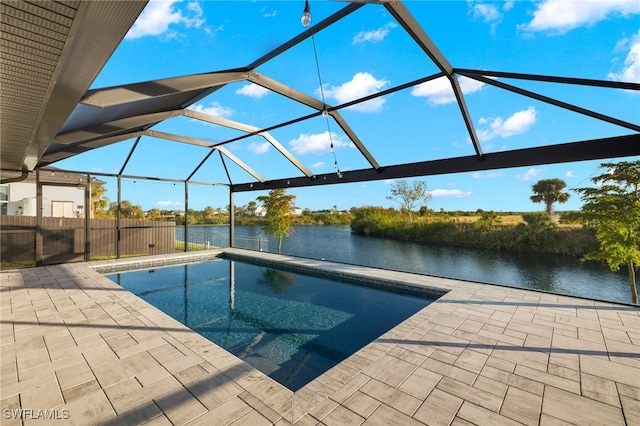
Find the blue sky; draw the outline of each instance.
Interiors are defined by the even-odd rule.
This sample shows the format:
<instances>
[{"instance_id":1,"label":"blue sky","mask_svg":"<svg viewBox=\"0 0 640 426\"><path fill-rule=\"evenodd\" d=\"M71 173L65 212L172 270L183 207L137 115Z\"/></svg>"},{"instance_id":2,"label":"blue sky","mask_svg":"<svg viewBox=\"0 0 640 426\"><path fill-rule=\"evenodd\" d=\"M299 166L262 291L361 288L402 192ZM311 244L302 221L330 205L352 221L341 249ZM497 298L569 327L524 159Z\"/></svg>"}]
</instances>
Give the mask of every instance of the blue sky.
<instances>
[{"instance_id":1,"label":"blue sky","mask_svg":"<svg viewBox=\"0 0 640 426\"><path fill-rule=\"evenodd\" d=\"M640 2L619 0L595 1L542 0L489 2L467 1L407 1L405 5L454 67L611 80L640 83ZM93 84L94 88L243 67L306 29L299 23L304 1L169 1L151 1ZM381 5L366 5L346 18L255 70L333 106L432 74L439 70ZM475 154L448 82L442 78L339 111L381 166ZM484 153L628 134L632 131L468 79L459 80ZM541 178L562 178L570 188L590 185L589 177L602 172L597 161L425 177L432 199L428 206L435 209L518 211L542 210L544 206L530 202L531 186ZM335 161L343 173L370 166L334 121L319 117L269 132L315 174L335 172ZM190 108L262 129L315 111L247 81L229 84ZM628 91L502 79L502 81L633 123L640 122L640 95ZM144 137L124 174L185 179L209 152L205 148ZM387 198L392 180L290 190L298 206L314 210L369 205L394 206ZM227 144L226 148L267 179L285 178L302 174L261 137L255 136ZM184 209L184 189L180 184L139 181L123 182L123 198L149 208ZM117 173L134 142L130 140L83 154L53 165L73 170ZM243 135L239 131L182 117L165 121L153 129L217 142ZM227 190L220 187L189 185L189 208L222 207L229 203ZM226 182L227 178L216 154L192 178L197 181ZM346 6L343 2L311 1L313 24ZM234 184L255 180L233 164L228 169ZM237 193L235 203L242 206L263 193ZM581 204L576 193L559 209L578 209ZM112 201L116 196L115 179L105 178Z\"/></svg>"}]
</instances>

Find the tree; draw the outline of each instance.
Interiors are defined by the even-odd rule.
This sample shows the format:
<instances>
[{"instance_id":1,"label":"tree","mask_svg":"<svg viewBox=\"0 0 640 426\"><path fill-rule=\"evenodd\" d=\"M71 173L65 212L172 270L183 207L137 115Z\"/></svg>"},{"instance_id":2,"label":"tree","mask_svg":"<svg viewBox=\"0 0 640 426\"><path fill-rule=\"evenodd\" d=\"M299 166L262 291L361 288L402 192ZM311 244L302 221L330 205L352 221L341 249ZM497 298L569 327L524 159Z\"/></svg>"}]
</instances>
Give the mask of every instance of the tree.
<instances>
[{"instance_id":1,"label":"tree","mask_svg":"<svg viewBox=\"0 0 640 426\"><path fill-rule=\"evenodd\" d=\"M105 215L105 210L109 205L109 198L104 195L108 191L103 184L92 184L90 188L91 188L91 205L90 218L97 217L101 217Z\"/></svg>"},{"instance_id":2,"label":"tree","mask_svg":"<svg viewBox=\"0 0 640 426\"><path fill-rule=\"evenodd\" d=\"M206 206L203 211L203 217L207 223L209 223L213 221L215 214L216 214L214 209L210 206Z\"/></svg>"},{"instance_id":3,"label":"tree","mask_svg":"<svg viewBox=\"0 0 640 426\"><path fill-rule=\"evenodd\" d=\"M569 198L571 194L561 191L566 187L566 183L562 180L557 178L545 179L539 181L531 187L535 194L529 198L535 203L544 202L546 211L549 215L553 215L553 206L554 202L565 203Z\"/></svg>"},{"instance_id":4,"label":"tree","mask_svg":"<svg viewBox=\"0 0 640 426\"><path fill-rule=\"evenodd\" d=\"M285 189L279 188L270 191L267 196L260 196L256 199L262 204L266 211L264 218L267 225L263 227L262 232L273 236L278 239L278 253L281 253L281 247L283 238L288 236L293 230L292 225L295 217L289 214L289 209L295 199L295 195L290 195L285 193Z\"/></svg>"},{"instance_id":5,"label":"tree","mask_svg":"<svg viewBox=\"0 0 640 426\"><path fill-rule=\"evenodd\" d=\"M421 217L428 216L431 212L431 211L426 205L422 205L418 211L418 212Z\"/></svg>"},{"instance_id":6,"label":"tree","mask_svg":"<svg viewBox=\"0 0 640 426\"><path fill-rule=\"evenodd\" d=\"M257 209L257 203L254 201L250 201L247 206L247 209L250 215L255 215L256 207Z\"/></svg>"},{"instance_id":7,"label":"tree","mask_svg":"<svg viewBox=\"0 0 640 426\"><path fill-rule=\"evenodd\" d=\"M480 216L475 223L480 227L486 228L490 228L495 224L501 223L501 218L497 212L493 211L485 211L478 209Z\"/></svg>"},{"instance_id":8,"label":"tree","mask_svg":"<svg viewBox=\"0 0 640 426\"><path fill-rule=\"evenodd\" d=\"M141 220L145 218L144 212L140 205L133 205L129 200L123 200L120 205L120 213L122 219L134 219ZM117 217L118 205L116 202L111 202L109 205L109 214L113 217Z\"/></svg>"},{"instance_id":9,"label":"tree","mask_svg":"<svg viewBox=\"0 0 640 426\"><path fill-rule=\"evenodd\" d=\"M161 213L159 209L155 208L153 208L147 211L147 217L151 219L155 219L161 217Z\"/></svg>"},{"instance_id":10,"label":"tree","mask_svg":"<svg viewBox=\"0 0 640 426\"><path fill-rule=\"evenodd\" d=\"M412 187L405 181L399 181L396 183L392 184L391 191L391 195L386 198L400 204L402 211L406 211L409 215L410 222L412 225L412 213L418 203L422 201L426 205L431 198L431 194L427 193L427 184L423 181L413 181Z\"/></svg>"},{"instance_id":11,"label":"tree","mask_svg":"<svg viewBox=\"0 0 640 426\"><path fill-rule=\"evenodd\" d=\"M632 303L638 304L638 298L636 285L635 270L640 263L640 160L631 162L603 163L601 167L607 168L609 172L590 178L595 187L581 188L575 190L581 194L581 200L585 203L582 209L584 225L595 229L596 236L600 243L599 249L584 256L585 259L605 261L612 271L617 271L623 263L627 265L632 299Z\"/></svg>"}]
</instances>

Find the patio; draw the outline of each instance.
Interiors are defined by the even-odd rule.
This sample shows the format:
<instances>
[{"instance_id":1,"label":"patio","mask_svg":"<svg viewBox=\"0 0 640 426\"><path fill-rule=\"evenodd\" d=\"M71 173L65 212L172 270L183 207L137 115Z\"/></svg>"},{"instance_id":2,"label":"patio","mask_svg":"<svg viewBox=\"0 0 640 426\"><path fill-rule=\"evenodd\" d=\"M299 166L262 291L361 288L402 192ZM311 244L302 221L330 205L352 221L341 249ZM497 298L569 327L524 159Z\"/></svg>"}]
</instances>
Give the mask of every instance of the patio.
<instances>
[{"instance_id":1,"label":"patio","mask_svg":"<svg viewBox=\"0 0 640 426\"><path fill-rule=\"evenodd\" d=\"M490 63L472 64L446 56L427 33L433 27L413 16L414 7L428 2L351 2L325 15L315 15L313 26L300 28L297 17L281 43L234 67L191 68L180 74L97 88L93 84L148 2L79 2L2 2L2 121L1 184L18 183L36 174L36 217L35 262L44 261L43 181L45 174L53 175L58 162L123 142L128 146L119 167L106 167L107 154L96 164L83 164L85 203L89 206L91 177L111 180L113 199L122 199L121 182L159 182L181 189L185 212L189 210L188 187L223 188L230 207L230 241L234 240L234 195L278 188L295 188L474 172L631 157L640 154L638 117L598 108L607 103L597 94L584 96L585 104L562 100L555 92L538 91L547 83L619 93L640 90L638 82L605 80L605 75L567 75L541 61L545 68L496 68ZM214 250L120 260L56 265L1 272L0 349L2 375L0 385L3 425L78 424L191 424L336 424L457 424L598 424L621 425L640 424L640 311L638 307L525 290L228 248L226 252L352 274L362 274L448 290L444 296L373 342L295 394L101 275L94 267L128 263L146 266L202 260L222 252ZM343 33L342 21L359 30L350 17L374 8L391 17L425 68L398 77L391 86L330 105L312 92L319 67L314 37ZM349 114L350 108L393 95L411 100L411 89L442 78L455 97L455 121L469 141L460 152L439 156L416 148L435 143L440 148L452 142L431 137L433 125L450 123L435 113L426 132L412 131L389 150L386 137L365 137L374 123L394 127L393 119L361 121ZM531 104L612 126L596 135L555 133L551 139L537 137L504 151L482 142L473 118L505 114L476 107L460 84L470 79L507 95L524 97ZM283 99L283 107L266 111L293 111L266 123L237 122L197 110L197 103L246 83L256 85ZM280 142L292 139L282 132L300 125L298 132L323 132L330 122L342 132L359 164L343 175L334 161L315 173ZM149 163L142 147L152 147L154 159L164 150L156 148L160 142L193 150L194 165L180 170L179 176L165 176L166 168L141 173L126 167L134 154ZM272 147L273 157L285 165L266 180L263 169L273 161L245 162L234 154L233 147L256 140ZM313 43L314 63L300 62L298 73L287 62L282 75L267 67L303 43ZM213 124L224 134L204 140L192 129ZM163 126L172 120L189 122L178 134ZM412 109L414 124L425 124L424 108ZM311 78L313 85L290 81L299 74ZM469 25L444 20L455 32ZM263 40L265 28L256 26L254 40ZM394 150L404 144L404 156L396 158ZM410 70L403 59L395 70ZM84 257L91 258L87 242Z\"/></svg>"},{"instance_id":2,"label":"patio","mask_svg":"<svg viewBox=\"0 0 640 426\"><path fill-rule=\"evenodd\" d=\"M146 257L142 259L93 262L2 271L1 340L3 425L63 423L68 424L327 424L595 424L626 425L640 424L640 309L636 307L497 286L235 249L224 249L230 253L292 263L311 268L321 268L349 274L361 274L448 290L448 293L314 381L295 394L102 276L93 268L116 263L163 264L199 260L221 253L212 251Z\"/></svg>"}]
</instances>

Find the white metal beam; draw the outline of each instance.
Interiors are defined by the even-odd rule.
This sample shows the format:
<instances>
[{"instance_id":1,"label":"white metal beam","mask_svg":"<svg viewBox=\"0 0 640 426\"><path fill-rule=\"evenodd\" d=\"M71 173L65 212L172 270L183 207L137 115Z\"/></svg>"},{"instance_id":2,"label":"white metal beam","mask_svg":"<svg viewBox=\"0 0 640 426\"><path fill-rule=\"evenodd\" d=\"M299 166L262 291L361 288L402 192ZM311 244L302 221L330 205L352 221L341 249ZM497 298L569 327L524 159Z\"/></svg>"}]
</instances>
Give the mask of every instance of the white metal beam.
<instances>
[{"instance_id":1,"label":"white metal beam","mask_svg":"<svg viewBox=\"0 0 640 426\"><path fill-rule=\"evenodd\" d=\"M254 71L251 71L248 75L248 79L254 83L280 94L310 107L319 111L323 111L330 108L330 106L316 99L294 89L279 82ZM330 114L337 122L351 140L365 157L374 169L378 169L380 166L354 132L350 128L346 122L337 111L331 111Z\"/></svg>"},{"instance_id":2,"label":"white metal beam","mask_svg":"<svg viewBox=\"0 0 640 426\"><path fill-rule=\"evenodd\" d=\"M482 158L482 152L477 133L474 128L472 119L467 108L463 93L456 76L454 74L452 66L443 54L408 10L402 2L398 1L386 1L382 1L386 8L398 21L405 30L431 59L434 63L448 78L455 96L474 148L478 157Z\"/></svg>"},{"instance_id":3,"label":"white metal beam","mask_svg":"<svg viewBox=\"0 0 640 426\"><path fill-rule=\"evenodd\" d=\"M185 92L205 89L247 79L247 72L211 72L213 73L198 74L131 84L101 89L97 89L88 91L81 101L81 103L98 107L107 107L156 97L169 95L181 92Z\"/></svg>"},{"instance_id":4,"label":"white metal beam","mask_svg":"<svg viewBox=\"0 0 640 426\"><path fill-rule=\"evenodd\" d=\"M200 139L182 136L158 131L148 130L143 133L148 136L184 143L211 148L219 151L260 182L265 182L265 179L259 174L233 154L223 147L212 142Z\"/></svg>"},{"instance_id":5,"label":"white metal beam","mask_svg":"<svg viewBox=\"0 0 640 426\"><path fill-rule=\"evenodd\" d=\"M157 123L169 118L180 115L179 111L169 111L163 112L132 116L108 122L101 123L60 134L53 140L57 143L64 144L82 143L84 141L92 141L98 139L105 139L113 135L121 134L123 131L143 128L148 125Z\"/></svg>"},{"instance_id":6,"label":"white metal beam","mask_svg":"<svg viewBox=\"0 0 640 426\"><path fill-rule=\"evenodd\" d=\"M340 114L336 111L328 112L335 120L345 133L351 140L357 148L367 160L371 165L375 169L377 170L381 167L365 146L360 140L356 133L354 132Z\"/></svg>"},{"instance_id":7,"label":"white metal beam","mask_svg":"<svg viewBox=\"0 0 640 426\"><path fill-rule=\"evenodd\" d=\"M262 137L266 140L277 150L283 155L303 173L308 177L312 177L313 173L309 170L294 156L270 134L262 131L258 128L253 126L219 117L185 108L182 112L184 116L222 126L258 135Z\"/></svg>"}]
</instances>

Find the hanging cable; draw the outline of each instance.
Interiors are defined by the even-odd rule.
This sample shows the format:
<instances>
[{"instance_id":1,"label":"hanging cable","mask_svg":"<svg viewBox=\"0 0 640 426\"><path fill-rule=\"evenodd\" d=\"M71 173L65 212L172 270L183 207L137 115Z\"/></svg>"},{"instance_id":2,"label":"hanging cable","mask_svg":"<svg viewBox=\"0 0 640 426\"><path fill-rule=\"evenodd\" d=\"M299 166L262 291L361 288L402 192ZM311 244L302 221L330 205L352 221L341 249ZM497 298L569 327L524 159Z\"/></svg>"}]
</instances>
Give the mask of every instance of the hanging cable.
<instances>
[{"instance_id":1,"label":"hanging cable","mask_svg":"<svg viewBox=\"0 0 640 426\"><path fill-rule=\"evenodd\" d=\"M597 166L597 168L589 175L584 178L578 183L573 186L574 187L569 188L569 190L576 190L585 180L589 179L603 168L602 166Z\"/></svg>"},{"instance_id":2,"label":"hanging cable","mask_svg":"<svg viewBox=\"0 0 640 426\"><path fill-rule=\"evenodd\" d=\"M311 38L313 46L314 56L320 88L321 97L323 105L322 115L326 122L328 135L330 142L330 152L332 153L334 161L334 167L336 171L338 178L342 178L343 176L338 164L334 143L332 137L332 133L330 127L329 114L325 100L324 90L321 75L314 34L312 32Z\"/></svg>"}]
</instances>

